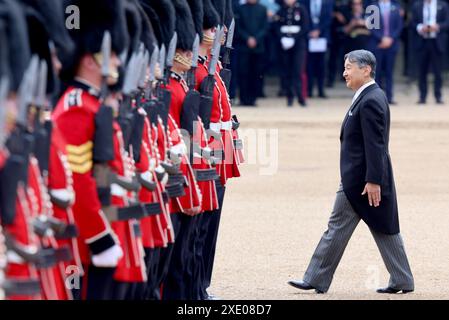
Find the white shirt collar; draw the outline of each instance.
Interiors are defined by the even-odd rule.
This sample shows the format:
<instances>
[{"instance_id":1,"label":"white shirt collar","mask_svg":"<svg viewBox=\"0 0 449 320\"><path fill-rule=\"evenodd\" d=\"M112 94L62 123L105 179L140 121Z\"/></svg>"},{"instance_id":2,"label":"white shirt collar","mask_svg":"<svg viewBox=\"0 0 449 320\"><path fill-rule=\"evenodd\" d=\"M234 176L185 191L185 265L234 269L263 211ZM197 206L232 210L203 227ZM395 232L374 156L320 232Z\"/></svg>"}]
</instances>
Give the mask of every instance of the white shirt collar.
<instances>
[{"instance_id":1,"label":"white shirt collar","mask_svg":"<svg viewBox=\"0 0 449 320\"><path fill-rule=\"evenodd\" d=\"M363 85L356 91L352 100L352 105L354 102L359 96L363 91L365 89L369 86L376 83L375 80L372 80L368 82Z\"/></svg>"},{"instance_id":2,"label":"white shirt collar","mask_svg":"<svg viewBox=\"0 0 449 320\"><path fill-rule=\"evenodd\" d=\"M387 1L387 2L382 1L381 0L380 5L381 10L385 10L390 11L391 5L391 1Z\"/></svg>"}]
</instances>

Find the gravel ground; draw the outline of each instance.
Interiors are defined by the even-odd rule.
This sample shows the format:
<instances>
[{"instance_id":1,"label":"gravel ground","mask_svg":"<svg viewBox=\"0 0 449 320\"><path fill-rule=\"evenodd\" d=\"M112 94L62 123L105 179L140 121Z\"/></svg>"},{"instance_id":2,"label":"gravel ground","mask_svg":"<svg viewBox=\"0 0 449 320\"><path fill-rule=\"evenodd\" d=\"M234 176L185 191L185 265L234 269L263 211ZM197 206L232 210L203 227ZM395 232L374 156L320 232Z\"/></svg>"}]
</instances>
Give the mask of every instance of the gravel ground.
<instances>
[{"instance_id":1,"label":"gravel ground","mask_svg":"<svg viewBox=\"0 0 449 320\"><path fill-rule=\"evenodd\" d=\"M416 106L417 96L416 87L401 85L397 94L398 106L391 106L392 122L390 148L397 188L401 231L415 279L415 292L407 295L380 295L375 293L376 287L387 285L388 275L370 232L363 222L359 224L347 248L328 294L322 295L300 291L286 284L289 279L302 278L311 256L327 224L339 182L339 135L341 123L351 101L352 93L343 87L327 91L331 99L323 100L311 99L308 108L286 108L284 99L271 98L260 100L257 108L234 107L241 123L242 133L255 129L278 129L278 168L274 175L263 175L263 165L252 160L241 168L243 177L229 181L222 216L211 292L224 299L448 299L449 294L449 105L435 106L431 96L426 107ZM247 141L245 148L247 154L251 144ZM445 98L449 100L449 93L446 87Z\"/></svg>"}]
</instances>

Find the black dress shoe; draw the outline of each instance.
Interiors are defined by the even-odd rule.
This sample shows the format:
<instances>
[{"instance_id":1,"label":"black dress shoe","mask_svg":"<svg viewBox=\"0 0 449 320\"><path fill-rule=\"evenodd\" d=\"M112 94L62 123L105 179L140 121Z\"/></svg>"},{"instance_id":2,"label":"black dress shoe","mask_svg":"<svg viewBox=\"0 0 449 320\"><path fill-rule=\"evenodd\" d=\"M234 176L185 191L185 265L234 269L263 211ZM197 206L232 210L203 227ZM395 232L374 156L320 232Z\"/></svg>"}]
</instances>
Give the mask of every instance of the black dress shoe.
<instances>
[{"instance_id":1,"label":"black dress shoe","mask_svg":"<svg viewBox=\"0 0 449 320\"><path fill-rule=\"evenodd\" d=\"M391 105L397 105L397 102L392 100L388 102L390 106Z\"/></svg>"},{"instance_id":2,"label":"black dress shoe","mask_svg":"<svg viewBox=\"0 0 449 320\"><path fill-rule=\"evenodd\" d=\"M298 98L298 102L300 106L305 107L307 106L307 104L303 98Z\"/></svg>"},{"instance_id":3,"label":"black dress shoe","mask_svg":"<svg viewBox=\"0 0 449 320\"><path fill-rule=\"evenodd\" d=\"M293 98L288 98L287 101L287 105L288 107L292 107L293 105Z\"/></svg>"},{"instance_id":4,"label":"black dress shoe","mask_svg":"<svg viewBox=\"0 0 449 320\"><path fill-rule=\"evenodd\" d=\"M303 290L311 290L315 289L315 292L318 294L323 294L324 292L318 289L317 289L310 285L306 282L302 280L292 280L288 281L288 284L296 288Z\"/></svg>"},{"instance_id":5,"label":"black dress shoe","mask_svg":"<svg viewBox=\"0 0 449 320\"><path fill-rule=\"evenodd\" d=\"M324 99L328 99L328 96L326 94L322 93L323 94L319 94L319 98Z\"/></svg>"},{"instance_id":6,"label":"black dress shoe","mask_svg":"<svg viewBox=\"0 0 449 320\"><path fill-rule=\"evenodd\" d=\"M409 293L415 291L411 289L396 289L391 287L387 287L385 288L380 288L376 290L377 293L388 294L395 294L402 291L403 294Z\"/></svg>"},{"instance_id":7,"label":"black dress shoe","mask_svg":"<svg viewBox=\"0 0 449 320\"><path fill-rule=\"evenodd\" d=\"M422 105L426 104L426 101L421 99L417 102L418 105Z\"/></svg>"},{"instance_id":8,"label":"black dress shoe","mask_svg":"<svg viewBox=\"0 0 449 320\"><path fill-rule=\"evenodd\" d=\"M438 104L444 104L443 100L441 99L437 99L436 102Z\"/></svg>"}]
</instances>

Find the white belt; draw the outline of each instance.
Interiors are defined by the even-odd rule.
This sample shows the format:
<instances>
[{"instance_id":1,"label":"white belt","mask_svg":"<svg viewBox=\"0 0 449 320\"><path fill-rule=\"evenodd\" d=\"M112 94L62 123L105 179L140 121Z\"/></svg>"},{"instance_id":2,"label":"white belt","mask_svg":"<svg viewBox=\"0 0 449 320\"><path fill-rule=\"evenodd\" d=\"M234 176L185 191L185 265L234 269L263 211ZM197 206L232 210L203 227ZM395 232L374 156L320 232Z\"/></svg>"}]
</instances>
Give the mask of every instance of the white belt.
<instances>
[{"instance_id":1,"label":"white belt","mask_svg":"<svg viewBox=\"0 0 449 320\"><path fill-rule=\"evenodd\" d=\"M174 146L170 147L170 152L171 152L178 155L185 155L187 152L187 148L185 144L181 141L181 142Z\"/></svg>"},{"instance_id":2,"label":"white belt","mask_svg":"<svg viewBox=\"0 0 449 320\"><path fill-rule=\"evenodd\" d=\"M125 189L119 185L114 183L112 183L110 187L111 193L111 195L121 197L126 196L127 192L126 189Z\"/></svg>"},{"instance_id":3,"label":"white belt","mask_svg":"<svg viewBox=\"0 0 449 320\"><path fill-rule=\"evenodd\" d=\"M220 122L216 123L212 123L211 121L210 125L210 129L215 132L218 133L220 133L221 128L221 124Z\"/></svg>"},{"instance_id":4,"label":"white belt","mask_svg":"<svg viewBox=\"0 0 449 320\"><path fill-rule=\"evenodd\" d=\"M16 252L9 250L8 250L6 254L7 260L9 263L20 264L24 264L25 262L23 258L19 256Z\"/></svg>"},{"instance_id":5,"label":"white belt","mask_svg":"<svg viewBox=\"0 0 449 320\"><path fill-rule=\"evenodd\" d=\"M73 203L75 196L74 192L70 190L66 189L51 189L49 192L53 197L58 199L62 201L65 201Z\"/></svg>"},{"instance_id":6,"label":"white belt","mask_svg":"<svg viewBox=\"0 0 449 320\"><path fill-rule=\"evenodd\" d=\"M280 29L281 33L286 33L295 34L300 32L301 28L300 26L296 25L284 25L283 27L282 25Z\"/></svg>"},{"instance_id":7,"label":"white belt","mask_svg":"<svg viewBox=\"0 0 449 320\"><path fill-rule=\"evenodd\" d=\"M148 171L142 172L140 176L144 181L151 182L153 181L153 176L151 172L147 170Z\"/></svg>"},{"instance_id":8,"label":"white belt","mask_svg":"<svg viewBox=\"0 0 449 320\"><path fill-rule=\"evenodd\" d=\"M230 131L232 128L232 121L228 121L224 122L221 122L221 130Z\"/></svg>"}]
</instances>

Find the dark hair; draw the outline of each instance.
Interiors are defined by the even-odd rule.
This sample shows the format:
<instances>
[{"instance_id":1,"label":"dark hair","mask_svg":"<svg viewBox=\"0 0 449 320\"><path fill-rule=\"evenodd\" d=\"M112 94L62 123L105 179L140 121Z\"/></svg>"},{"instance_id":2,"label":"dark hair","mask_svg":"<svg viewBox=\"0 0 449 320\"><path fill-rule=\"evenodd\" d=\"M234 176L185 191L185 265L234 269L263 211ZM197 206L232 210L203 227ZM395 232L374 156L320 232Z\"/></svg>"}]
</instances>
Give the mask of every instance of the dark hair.
<instances>
[{"instance_id":1,"label":"dark hair","mask_svg":"<svg viewBox=\"0 0 449 320\"><path fill-rule=\"evenodd\" d=\"M346 62L347 58L351 63L358 63L356 64L361 68L366 66L370 66L371 67L371 71L370 75L374 80L375 76L376 64L376 59L373 53L367 50L355 50L348 53L343 57Z\"/></svg>"}]
</instances>

